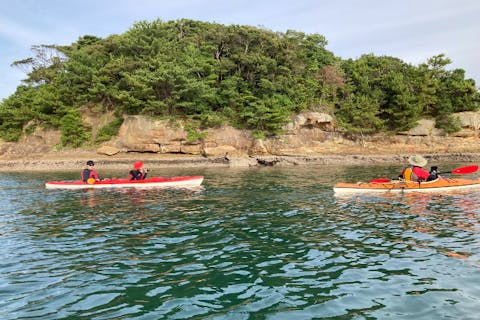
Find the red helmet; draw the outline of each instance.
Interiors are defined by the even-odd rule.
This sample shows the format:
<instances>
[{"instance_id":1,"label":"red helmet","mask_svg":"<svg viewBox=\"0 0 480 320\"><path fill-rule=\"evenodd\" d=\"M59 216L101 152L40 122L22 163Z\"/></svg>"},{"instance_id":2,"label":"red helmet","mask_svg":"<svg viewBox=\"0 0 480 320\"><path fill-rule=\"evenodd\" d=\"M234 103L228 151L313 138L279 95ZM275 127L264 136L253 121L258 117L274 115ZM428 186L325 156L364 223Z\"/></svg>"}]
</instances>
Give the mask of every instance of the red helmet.
<instances>
[{"instance_id":1,"label":"red helmet","mask_svg":"<svg viewBox=\"0 0 480 320\"><path fill-rule=\"evenodd\" d=\"M145 164L141 161L138 161L134 163L133 168L137 170L142 168L144 165Z\"/></svg>"}]
</instances>

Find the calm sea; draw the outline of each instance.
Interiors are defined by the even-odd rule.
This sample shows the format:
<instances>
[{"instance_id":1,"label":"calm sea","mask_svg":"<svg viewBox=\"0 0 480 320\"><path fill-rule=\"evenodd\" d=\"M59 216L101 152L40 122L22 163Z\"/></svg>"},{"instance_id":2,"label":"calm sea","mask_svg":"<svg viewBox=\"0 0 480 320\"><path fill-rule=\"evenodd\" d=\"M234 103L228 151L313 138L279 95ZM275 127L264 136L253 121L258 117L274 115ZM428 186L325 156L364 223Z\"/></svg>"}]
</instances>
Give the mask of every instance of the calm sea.
<instances>
[{"instance_id":1,"label":"calm sea","mask_svg":"<svg viewBox=\"0 0 480 320\"><path fill-rule=\"evenodd\" d=\"M480 310L480 191L443 194L419 194L335 197L332 190L333 182L396 176L399 167L366 167L300 166L287 168L205 169L156 169L153 174L166 176L181 175L205 175L204 187L194 190L97 190L79 191L45 190L44 181L78 178L79 172L21 173L0 173L0 319L295 319L478 319ZM103 176L122 176L122 172L103 172Z\"/></svg>"}]
</instances>

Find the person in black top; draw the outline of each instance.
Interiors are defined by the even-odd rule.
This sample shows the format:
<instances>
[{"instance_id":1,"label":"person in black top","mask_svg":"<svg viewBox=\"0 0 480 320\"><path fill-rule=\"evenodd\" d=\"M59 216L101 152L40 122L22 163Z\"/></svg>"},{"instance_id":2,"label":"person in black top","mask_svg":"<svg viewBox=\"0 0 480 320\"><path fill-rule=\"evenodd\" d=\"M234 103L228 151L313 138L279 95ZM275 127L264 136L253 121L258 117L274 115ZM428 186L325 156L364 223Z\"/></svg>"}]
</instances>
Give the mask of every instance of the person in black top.
<instances>
[{"instance_id":1,"label":"person in black top","mask_svg":"<svg viewBox=\"0 0 480 320\"><path fill-rule=\"evenodd\" d=\"M431 181L435 180L439 178L439 171L437 166L432 166L430 171L429 178L428 176L427 181Z\"/></svg>"},{"instance_id":2,"label":"person in black top","mask_svg":"<svg viewBox=\"0 0 480 320\"><path fill-rule=\"evenodd\" d=\"M133 168L134 169L129 172L129 179L132 180L143 180L146 178L148 170L147 170L143 168L144 164L143 162L139 161L138 161L134 163Z\"/></svg>"}]
</instances>

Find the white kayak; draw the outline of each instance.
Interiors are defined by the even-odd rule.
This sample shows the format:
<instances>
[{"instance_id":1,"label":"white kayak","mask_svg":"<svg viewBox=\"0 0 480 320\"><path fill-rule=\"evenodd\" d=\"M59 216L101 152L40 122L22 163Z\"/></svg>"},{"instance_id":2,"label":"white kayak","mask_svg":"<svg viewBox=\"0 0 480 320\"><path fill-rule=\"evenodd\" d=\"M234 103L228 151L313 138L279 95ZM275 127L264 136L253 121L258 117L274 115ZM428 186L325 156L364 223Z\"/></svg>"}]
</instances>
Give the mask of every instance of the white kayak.
<instances>
[{"instance_id":1,"label":"white kayak","mask_svg":"<svg viewBox=\"0 0 480 320\"><path fill-rule=\"evenodd\" d=\"M91 183L83 182L82 180L68 181L50 181L45 183L45 187L48 189L88 189L95 188L93 189L102 188L183 188L196 187L200 186L204 178L203 176L181 176L177 177L154 177L143 180L115 179L107 179Z\"/></svg>"}]
</instances>

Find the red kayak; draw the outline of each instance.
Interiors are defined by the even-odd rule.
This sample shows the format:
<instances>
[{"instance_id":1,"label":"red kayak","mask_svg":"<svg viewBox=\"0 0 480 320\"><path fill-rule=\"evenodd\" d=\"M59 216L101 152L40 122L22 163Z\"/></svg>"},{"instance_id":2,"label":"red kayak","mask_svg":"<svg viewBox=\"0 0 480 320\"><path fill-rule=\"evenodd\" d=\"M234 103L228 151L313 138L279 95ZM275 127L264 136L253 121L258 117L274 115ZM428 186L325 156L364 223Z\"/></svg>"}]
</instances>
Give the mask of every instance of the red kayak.
<instances>
[{"instance_id":1,"label":"red kayak","mask_svg":"<svg viewBox=\"0 0 480 320\"><path fill-rule=\"evenodd\" d=\"M178 177L154 177L143 180L115 179L107 179L90 183L84 182L80 180L72 181L50 181L45 183L46 189L79 189L102 188L176 188L195 187L200 186L204 178L203 176L180 176Z\"/></svg>"}]
</instances>

